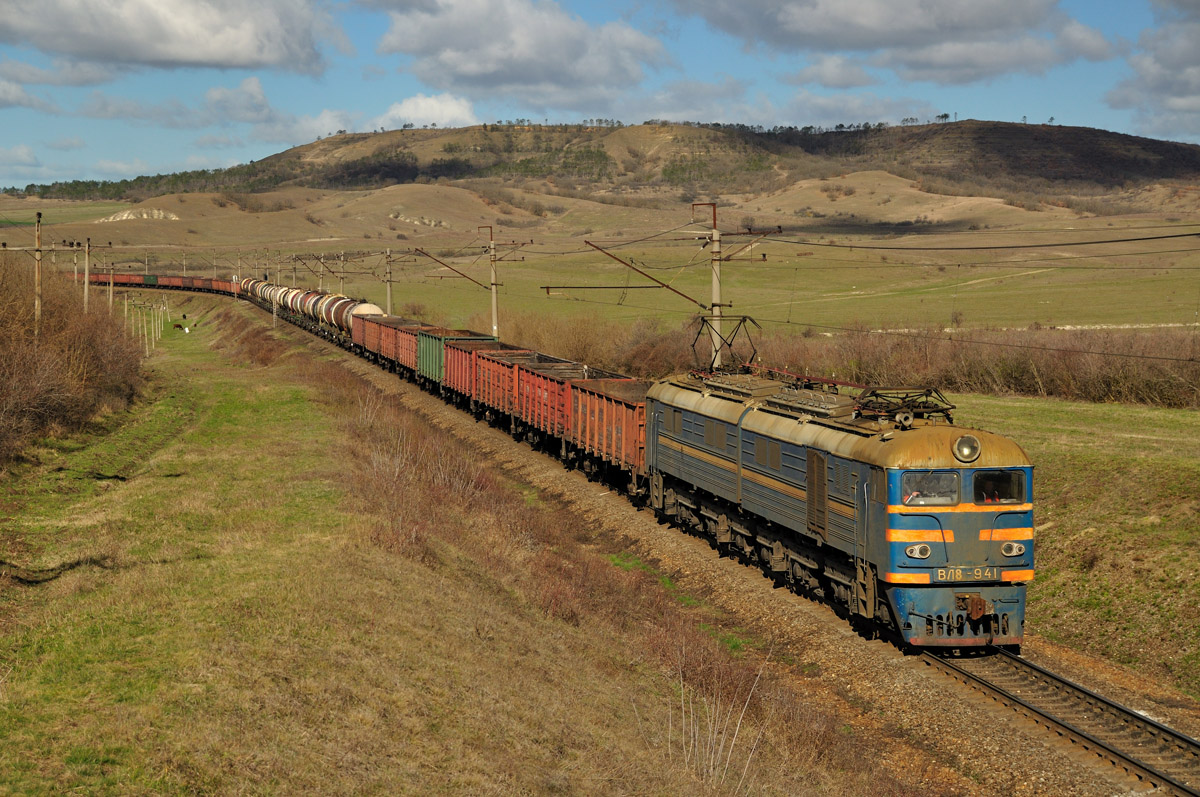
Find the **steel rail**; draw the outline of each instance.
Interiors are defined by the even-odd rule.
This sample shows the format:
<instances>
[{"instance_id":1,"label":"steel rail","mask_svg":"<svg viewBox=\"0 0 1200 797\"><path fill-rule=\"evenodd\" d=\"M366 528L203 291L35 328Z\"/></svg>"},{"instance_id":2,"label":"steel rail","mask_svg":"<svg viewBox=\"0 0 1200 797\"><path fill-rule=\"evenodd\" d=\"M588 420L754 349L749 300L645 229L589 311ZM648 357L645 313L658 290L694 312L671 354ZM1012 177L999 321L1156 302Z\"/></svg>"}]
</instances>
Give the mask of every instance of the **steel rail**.
<instances>
[{"instance_id":1,"label":"steel rail","mask_svg":"<svg viewBox=\"0 0 1200 797\"><path fill-rule=\"evenodd\" d=\"M921 657L925 663L938 667L956 679L981 692L1101 758L1105 759L1130 776L1151 787L1184 797L1200 797L1199 791L1145 762L1141 761L1023 699L980 676L934 653L924 652ZM1117 708L1140 723L1163 729L1192 748L1200 748L1200 743L1094 693L1087 689L1004 651L1000 651L1012 660L1037 672L1054 683Z\"/></svg>"}]
</instances>

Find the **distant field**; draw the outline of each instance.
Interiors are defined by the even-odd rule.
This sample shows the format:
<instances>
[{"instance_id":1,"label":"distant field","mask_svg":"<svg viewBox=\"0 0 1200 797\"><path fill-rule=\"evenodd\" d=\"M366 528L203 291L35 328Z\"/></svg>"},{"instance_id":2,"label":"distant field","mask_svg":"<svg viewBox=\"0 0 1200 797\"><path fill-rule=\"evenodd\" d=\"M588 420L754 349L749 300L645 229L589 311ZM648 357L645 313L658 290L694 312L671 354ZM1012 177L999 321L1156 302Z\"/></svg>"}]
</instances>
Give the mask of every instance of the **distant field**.
<instances>
[{"instance_id":1,"label":"distant field","mask_svg":"<svg viewBox=\"0 0 1200 797\"><path fill-rule=\"evenodd\" d=\"M490 230L498 243L501 314L530 312L632 321L652 315L672 325L700 311L696 304L660 288L584 243L591 240L705 305L711 300L711 250L700 248L709 210L702 206L693 225L691 204L660 190L643 195L538 194L539 184L466 182L349 192L298 190L259 195L191 194L156 198L136 207L178 215L175 221L140 219L95 226L76 223L109 215L125 205L103 203L41 203L55 222L48 239L89 237L114 244L95 253L98 260L128 269L179 272L185 257L191 272L277 273L290 285L294 265L300 284L315 287L318 254L333 271L347 254L345 293L384 304L384 251L393 255L394 306L423 305L434 318L459 326L488 311L488 292L414 251L421 248L480 282L490 283L485 246ZM722 297L732 315L746 314L774 328L900 328L1195 323L1200 320L1200 259L1194 237L1092 244L1087 242L1200 233L1200 210L1185 208L1123 216L1092 217L1049 205L1033 213L994 199L938 195L880 171L809 180L770 194L717 198L723 238ZM22 223L32 219L30 200L0 200L0 214ZM746 249L745 225L785 231ZM327 273L325 289L337 290L338 280ZM971 248L1058 244L1024 249Z\"/></svg>"},{"instance_id":2,"label":"distant field","mask_svg":"<svg viewBox=\"0 0 1200 797\"><path fill-rule=\"evenodd\" d=\"M35 224L37 212L42 212L44 227L47 234L44 238L44 246L48 249L54 239L49 236L50 224L71 224L94 221L106 217L129 207L129 203L112 201L78 202L58 200L15 199L6 195L0 195L0 236L4 235L5 228L13 226L31 226ZM18 245L32 245L32 234L27 242L23 241ZM10 241L9 245L17 245Z\"/></svg>"}]
</instances>

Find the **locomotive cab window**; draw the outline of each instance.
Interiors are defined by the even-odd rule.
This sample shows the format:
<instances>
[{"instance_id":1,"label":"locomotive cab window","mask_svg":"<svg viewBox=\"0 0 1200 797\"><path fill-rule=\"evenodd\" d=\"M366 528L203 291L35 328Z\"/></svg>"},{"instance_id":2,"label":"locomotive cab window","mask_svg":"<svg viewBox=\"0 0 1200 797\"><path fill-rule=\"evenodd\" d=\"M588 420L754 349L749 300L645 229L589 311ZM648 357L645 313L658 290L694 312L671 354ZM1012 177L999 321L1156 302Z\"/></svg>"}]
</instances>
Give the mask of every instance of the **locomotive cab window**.
<instances>
[{"instance_id":1,"label":"locomotive cab window","mask_svg":"<svg viewBox=\"0 0 1200 797\"><path fill-rule=\"evenodd\" d=\"M959 477L957 472L943 471L908 471L903 474L901 483L903 504L910 506L945 506L958 504L959 498Z\"/></svg>"},{"instance_id":2,"label":"locomotive cab window","mask_svg":"<svg viewBox=\"0 0 1200 797\"><path fill-rule=\"evenodd\" d=\"M979 504L995 503L1006 504L1024 503L1025 499L1025 477L1022 471L977 471L973 478L973 486L974 503Z\"/></svg>"}]
</instances>

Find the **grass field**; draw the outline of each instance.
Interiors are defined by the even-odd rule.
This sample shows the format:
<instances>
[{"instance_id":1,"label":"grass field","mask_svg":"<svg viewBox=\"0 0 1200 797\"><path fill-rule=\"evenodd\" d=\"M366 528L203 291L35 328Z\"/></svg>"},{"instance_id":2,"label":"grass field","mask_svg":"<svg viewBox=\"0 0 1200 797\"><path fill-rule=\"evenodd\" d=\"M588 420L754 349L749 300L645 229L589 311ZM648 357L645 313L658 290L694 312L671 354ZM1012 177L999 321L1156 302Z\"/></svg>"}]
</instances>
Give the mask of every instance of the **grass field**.
<instances>
[{"instance_id":1,"label":"grass field","mask_svg":"<svg viewBox=\"0 0 1200 797\"><path fill-rule=\"evenodd\" d=\"M31 227L35 224L37 212L43 212L43 223L49 233L50 225L70 225L94 221L111 215L130 206L129 202L109 201L82 201L27 199L19 199L6 195L0 195L0 237L4 234L5 228L10 226ZM58 240L48 236L44 239L47 250L52 242Z\"/></svg>"},{"instance_id":2,"label":"grass field","mask_svg":"<svg viewBox=\"0 0 1200 797\"><path fill-rule=\"evenodd\" d=\"M1194 443L1200 436L1200 414L1194 411L1028 399L967 396L953 398L959 405L956 422L1003 430L1025 447L1035 463L1035 506L1037 577L1030 589L1029 628L1035 633L1124 664L1148 676L1166 680L1200 698L1200 516L1200 461Z\"/></svg>"}]
</instances>

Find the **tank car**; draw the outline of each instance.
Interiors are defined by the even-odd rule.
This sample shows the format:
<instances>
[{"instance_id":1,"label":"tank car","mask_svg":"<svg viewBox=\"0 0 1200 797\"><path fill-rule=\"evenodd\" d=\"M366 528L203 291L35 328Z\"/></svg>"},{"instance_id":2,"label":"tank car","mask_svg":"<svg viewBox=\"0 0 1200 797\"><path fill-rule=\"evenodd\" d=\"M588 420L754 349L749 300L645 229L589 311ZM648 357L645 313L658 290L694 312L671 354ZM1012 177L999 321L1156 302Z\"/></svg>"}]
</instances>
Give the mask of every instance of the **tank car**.
<instances>
[{"instance_id":1,"label":"tank car","mask_svg":"<svg viewBox=\"0 0 1200 797\"><path fill-rule=\"evenodd\" d=\"M249 297L267 309L293 315L301 326L318 335L344 343L349 342L356 317L383 315L383 310L376 305L337 294L286 287L251 278L240 280L240 293Z\"/></svg>"},{"instance_id":2,"label":"tank car","mask_svg":"<svg viewBox=\"0 0 1200 797\"><path fill-rule=\"evenodd\" d=\"M697 528L720 546L755 561L798 590L819 594L868 628L890 627L909 645L925 647L1019 646L1023 639L1026 583L1034 577L1032 463L1019 445L1001 435L953 425L951 404L935 390L865 389L856 394L836 385L769 372L677 377L654 384L647 394L646 462L652 507L662 516Z\"/></svg>"}]
</instances>

